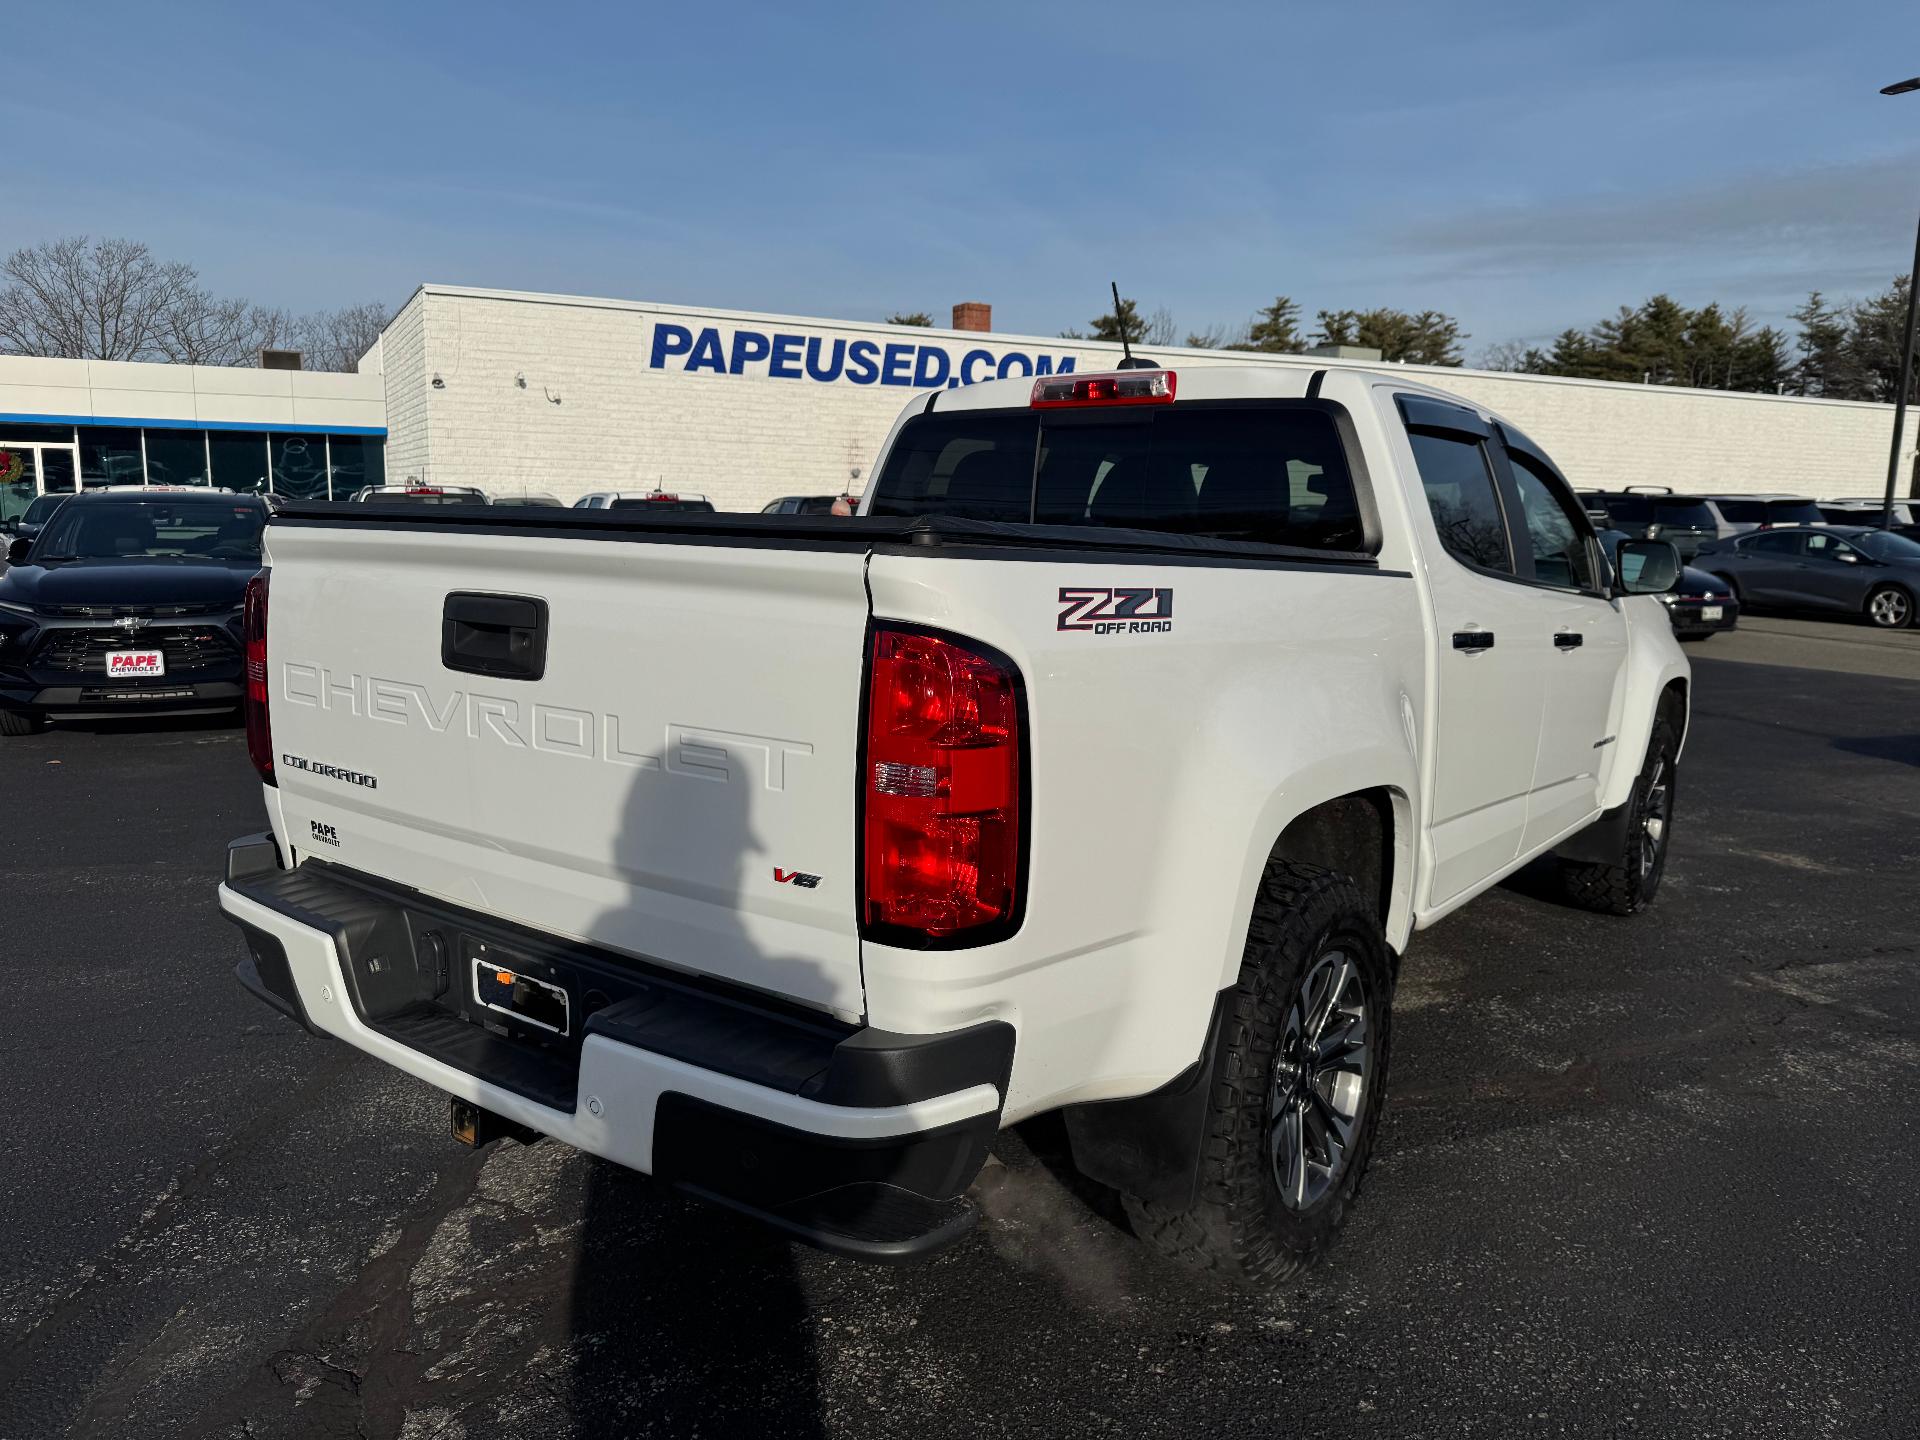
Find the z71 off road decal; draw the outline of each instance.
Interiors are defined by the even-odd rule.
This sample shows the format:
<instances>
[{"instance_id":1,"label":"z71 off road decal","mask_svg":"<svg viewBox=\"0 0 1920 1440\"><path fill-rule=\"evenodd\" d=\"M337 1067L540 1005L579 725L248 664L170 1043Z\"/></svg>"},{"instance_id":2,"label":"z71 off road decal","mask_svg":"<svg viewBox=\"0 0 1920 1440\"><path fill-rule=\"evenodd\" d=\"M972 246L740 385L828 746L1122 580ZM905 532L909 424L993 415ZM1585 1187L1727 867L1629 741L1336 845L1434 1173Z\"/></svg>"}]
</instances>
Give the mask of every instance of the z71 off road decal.
<instances>
[{"instance_id":1,"label":"z71 off road decal","mask_svg":"<svg viewBox=\"0 0 1920 1440\"><path fill-rule=\"evenodd\" d=\"M1057 593L1061 608L1057 626L1058 631L1087 631L1098 634L1137 634L1170 632L1172 627L1173 590L1169 588L1087 588L1061 587Z\"/></svg>"}]
</instances>

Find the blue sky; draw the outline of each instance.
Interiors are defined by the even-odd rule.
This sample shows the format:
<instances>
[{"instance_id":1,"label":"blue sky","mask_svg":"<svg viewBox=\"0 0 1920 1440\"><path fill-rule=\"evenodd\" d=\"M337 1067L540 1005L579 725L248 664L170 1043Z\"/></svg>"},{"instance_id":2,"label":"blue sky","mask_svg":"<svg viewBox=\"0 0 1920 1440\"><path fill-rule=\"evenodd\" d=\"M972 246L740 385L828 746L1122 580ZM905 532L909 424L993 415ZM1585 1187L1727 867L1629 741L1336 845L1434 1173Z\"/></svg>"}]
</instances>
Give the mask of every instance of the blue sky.
<instances>
[{"instance_id":1,"label":"blue sky","mask_svg":"<svg viewBox=\"0 0 1920 1440\"><path fill-rule=\"evenodd\" d=\"M1421 4L726 5L589 9L559 4L170 6L7 5L8 76L0 86L0 250L70 232L129 235L198 266L212 288L302 310L375 298L397 305L422 280L851 317L988 299L999 329L1050 335L1099 311L1110 274L1148 309L1165 304L1185 329L1238 321L1282 291L1314 309L1384 305L1449 310L1471 334L1467 351L1587 323L1658 290L1780 317L1812 287L1843 295L1878 289L1907 266L1920 196L1920 94L1886 100L1876 88L1920 71L1920 8L1908 3Z\"/></svg>"}]
</instances>

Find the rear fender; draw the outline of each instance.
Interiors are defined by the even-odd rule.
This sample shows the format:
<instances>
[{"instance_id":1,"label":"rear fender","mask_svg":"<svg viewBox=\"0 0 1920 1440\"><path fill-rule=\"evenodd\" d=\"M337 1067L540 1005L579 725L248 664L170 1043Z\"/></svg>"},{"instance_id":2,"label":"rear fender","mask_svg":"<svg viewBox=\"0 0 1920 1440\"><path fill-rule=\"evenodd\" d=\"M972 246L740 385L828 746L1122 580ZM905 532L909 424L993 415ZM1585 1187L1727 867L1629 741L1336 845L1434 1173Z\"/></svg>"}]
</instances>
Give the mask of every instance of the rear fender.
<instances>
[{"instance_id":1,"label":"rear fender","mask_svg":"<svg viewBox=\"0 0 1920 1440\"><path fill-rule=\"evenodd\" d=\"M1412 887L1418 831L1410 796L1417 794L1417 770L1405 747L1382 746L1329 756L1290 775L1285 784L1272 792L1259 813L1254 832L1244 853L1232 913L1239 917L1238 944L1221 975L1221 988L1236 983L1255 894L1267 865L1281 841L1299 821L1332 802L1360 794L1385 798L1390 832L1377 876L1355 875L1364 885L1377 877L1386 906L1381 918L1388 942L1396 954L1405 947L1412 924ZM1291 857L1320 863L1311 851Z\"/></svg>"}]
</instances>

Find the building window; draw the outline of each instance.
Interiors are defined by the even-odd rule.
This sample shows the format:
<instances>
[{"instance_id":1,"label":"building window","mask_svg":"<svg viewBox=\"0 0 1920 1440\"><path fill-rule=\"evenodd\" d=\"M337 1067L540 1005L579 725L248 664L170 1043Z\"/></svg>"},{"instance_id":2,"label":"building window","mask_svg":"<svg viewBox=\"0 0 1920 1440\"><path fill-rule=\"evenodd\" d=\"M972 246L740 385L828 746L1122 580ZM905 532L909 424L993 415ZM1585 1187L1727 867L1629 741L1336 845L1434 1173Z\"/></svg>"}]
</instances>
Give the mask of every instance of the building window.
<instances>
[{"instance_id":1,"label":"building window","mask_svg":"<svg viewBox=\"0 0 1920 1440\"><path fill-rule=\"evenodd\" d=\"M78 433L81 462L81 477L83 488L111 485L140 485L144 483L141 431L130 428L80 427Z\"/></svg>"},{"instance_id":2,"label":"building window","mask_svg":"<svg viewBox=\"0 0 1920 1440\"><path fill-rule=\"evenodd\" d=\"M146 462L148 483L154 485L205 485L209 483L207 472L207 450L204 432L197 430L151 428L146 431Z\"/></svg>"},{"instance_id":3,"label":"building window","mask_svg":"<svg viewBox=\"0 0 1920 1440\"><path fill-rule=\"evenodd\" d=\"M214 430L207 433L207 443L214 485L237 492L264 493L268 488L268 443L265 434L245 432L225 432Z\"/></svg>"},{"instance_id":4,"label":"building window","mask_svg":"<svg viewBox=\"0 0 1920 1440\"><path fill-rule=\"evenodd\" d=\"M378 436L334 435L328 437L332 475L332 499L347 500L362 486L376 486L384 483L384 441Z\"/></svg>"},{"instance_id":5,"label":"building window","mask_svg":"<svg viewBox=\"0 0 1920 1440\"><path fill-rule=\"evenodd\" d=\"M70 424L55 425L35 423L21 423L0 419L0 438L9 441L72 444L75 438L75 427Z\"/></svg>"},{"instance_id":6,"label":"building window","mask_svg":"<svg viewBox=\"0 0 1920 1440\"><path fill-rule=\"evenodd\" d=\"M271 472L273 493L291 498L322 500L329 498L325 435L276 433L271 436Z\"/></svg>"}]
</instances>

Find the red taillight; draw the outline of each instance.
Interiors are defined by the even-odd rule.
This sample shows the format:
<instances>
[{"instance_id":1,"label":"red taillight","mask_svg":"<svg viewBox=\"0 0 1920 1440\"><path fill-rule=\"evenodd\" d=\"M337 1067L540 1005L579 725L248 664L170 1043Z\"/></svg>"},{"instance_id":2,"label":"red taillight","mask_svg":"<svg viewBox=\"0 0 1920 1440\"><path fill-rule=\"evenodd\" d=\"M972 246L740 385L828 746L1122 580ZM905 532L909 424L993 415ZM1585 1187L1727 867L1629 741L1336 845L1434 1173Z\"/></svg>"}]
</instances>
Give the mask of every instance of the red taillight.
<instances>
[{"instance_id":1,"label":"red taillight","mask_svg":"<svg viewBox=\"0 0 1920 1440\"><path fill-rule=\"evenodd\" d=\"M242 628L245 674L243 708L249 756L262 781L269 785L277 785L268 704L268 673L267 640L269 571L263 570L248 581L245 591Z\"/></svg>"},{"instance_id":2,"label":"red taillight","mask_svg":"<svg viewBox=\"0 0 1920 1440\"><path fill-rule=\"evenodd\" d=\"M1176 398L1176 372L1158 369L1134 369L1101 374L1056 376L1036 378L1030 398L1032 408L1170 403Z\"/></svg>"},{"instance_id":3,"label":"red taillight","mask_svg":"<svg viewBox=\"0 0 1920 1440\"><path fill-rule=\"evenodd\" d=\"M1023 736L1018 674L1009 661L960 641L916 631L879 628L872 635L868 681L863 798L863 921L881 937L959 944L1010 930L1018 912L1021 877Z\"/></svg>"}]
</instances>

